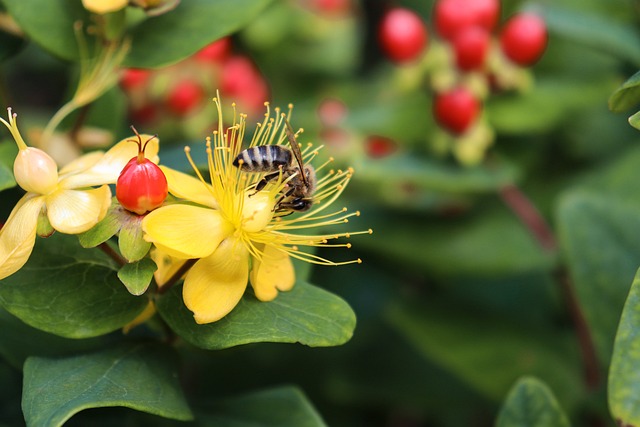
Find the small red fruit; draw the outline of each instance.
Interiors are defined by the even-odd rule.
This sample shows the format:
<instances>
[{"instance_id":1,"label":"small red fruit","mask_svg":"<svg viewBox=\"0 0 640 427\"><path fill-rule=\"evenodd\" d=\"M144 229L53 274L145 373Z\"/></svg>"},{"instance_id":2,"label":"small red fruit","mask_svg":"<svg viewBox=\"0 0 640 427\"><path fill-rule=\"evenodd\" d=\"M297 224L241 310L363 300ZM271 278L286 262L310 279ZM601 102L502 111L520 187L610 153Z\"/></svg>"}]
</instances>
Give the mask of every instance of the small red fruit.
<instances>
[{"instance_id":1,"label":"small red fruit","mask_svg":"<svg viewBox=\"0 0 640 427\"><path fill-rule=\"evenodd\" d=\"M546 25L542 17L531 13L521 13L510 18L506 23L500 35L500 41L502 50L507 58L519 65L524 66L529 66L534 64L542 55L546 47L547 41L547 34Z\"/></svg>"},{"instance_id":2,"label":"small red fruit","mask_svg":"<svg viewBox=\"0 0 640 427\"><path fill-rule=\"evenodd\" d=\"M152 140L155 136L146 141L143 146L141 138L137 131L132 127L138 138L139 153L128 162L123 169L120 174L116 184L116 197L122 207L139 215L142 215L161 206L168 194L168 186L166 178L163 172L156 164L145 158L144 153L147 143Z\"/></svg>"},{"instance_id":3,"label":"small red fruit","mask_svg":"<svg viewBox=\"0 0 640 427\"><path fill-rule=\"evenodd\" d=\"M397 146L396 142L389 138L381 136L376 135L372 135L367 138L365 142L365 150L368 155L373 158L382 158L390 155L397 150Z\"/></svg>"},{"instance_id":4,"label":"small red fruit","mask_svg":"<svg viewBox=\"0 0 640 427\"><path fill-rule=\"evenodd\" d=\"M144 85L147 81L151 74L151 71L144 69L129 68L122 71L119 82L121 87L126 90L131 90L137 87Z\"/></svg>"},{"instance_id":5,"label":"small red fruit","mask_svg":"<svg viewBox=\"0 0 640 427\"><path fill-rule=\"evenodd\" d=\"M480 26L490 32L494 29L499 18L500 6L499 0L438 0L434 7L434 21L436 30L441 37L448 40L452 40L460 31L471 26Z\"/></svg>"},{"instance_id":6,"label":"small red fruit","mask_svg":"<svg viewBox=\"0 0 640 427\"><path fill-rule=\"evenodd\" d=\"M228 58L222 65L220 81L220 89L223 95L236 99L239 105L244 109L248 109L252 115L264 109L264 102L268 99L269 93L269 89L265 80L251 60L247 57L238 55Z\"/></svg>"},{"instance_id":7,"label":"small red fruit","mask_svg":"<svg viewBox=\"0 0 640 427\"><path fill-rule=\"evenodd\" d=\"M214 63L219 62L227 58L230 53L231 49L231 40L229 37L225 37L211 43L203 48L194 55L195 59L204 62L209 62Z\"/></svg>"},{"instance_id":8,"label":"small red fruit","mask_svg":"<svg viewBox=\"0 0 640 427\"><path fill-rule=\"evenodd\" d=\"M175 85L172 89L166 100L166 106L171 112L179 116L184 116L192 111L203 102L204 95L202 87L196 82L189 80L183 80Z\"/></svg>"},{"instance_id":9,"label":"small red fruit","mask_svg":"<svg viewBox=\"0 0 640 427\"><path fill-rule=\"evenodd\" d=\"M416 59L424 50L428 42L428 34L426 26L420 16L411 10L403 8L393 8L386 13L383 18L380 25L378 35L379 42L385 54L393 61L399 63L408 62Z\"/></svg>"},{"instance_id":10,"label":"small red fruit","mask_svg":"<svg viewBox=\"0 0 640 427\"><path fill-rule=\"evenodd\" d=\"M486 29L487 31L491 32L496 26L498 22L500 13L500 0L474 0L469 2L473 11L474 19L474 24Z\"/></svg>"},{"instance_id":11,"label":"small red fruit","mask_svg":"<svg viewBox=\"0 0 640 427\"><path fill-rule=\"evenodd\" d=\"M471 92L462 86L446 92L436 95L434 102L434 109L433 111L435 119L439 125L455 135L459 135L465 132L476 119L481 110L481 104Z\"/></svg>"},{"instance_id":12,"label":"small red fruit","mask_svg":"<svg viewBox=\"0 0 640 427\"><path fill-rule=\"evenodd\" d=\"M455 54L456 64L459 69L463 71L467 71L476 70L482 68L488 53L490 44L490 34L486 29L477 26L473 26L461 30L455 37L453 43L453 49Z\"/></svg>"}]
</instances>

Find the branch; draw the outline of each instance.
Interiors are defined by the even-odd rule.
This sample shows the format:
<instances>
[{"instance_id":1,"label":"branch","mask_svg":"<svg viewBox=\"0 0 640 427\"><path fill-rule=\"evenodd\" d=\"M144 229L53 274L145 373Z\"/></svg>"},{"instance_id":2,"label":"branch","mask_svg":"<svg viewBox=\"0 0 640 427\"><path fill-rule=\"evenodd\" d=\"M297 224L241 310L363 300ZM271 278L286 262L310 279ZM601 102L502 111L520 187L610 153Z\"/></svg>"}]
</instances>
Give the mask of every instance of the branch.
<instances>
[{"instance_id":1,"label":"branch","mask_svg":"<svg viewBox=\"0 0 640 427\"><path fill-rule=\"evenodd\" d=\"M565 267L560 265L554 273L559 284L567 310L571 318L577 337L584 365L585 382L588 389L593 390L597 389L601 383L601 376L595 347L592 336L576 294L573 284ZM544 250L551 252L558 250L558 244L553 232L534 204L515 184L508 184L499 189L499 194L504 202L530 231Z\"/></svg>"}]
</instances>

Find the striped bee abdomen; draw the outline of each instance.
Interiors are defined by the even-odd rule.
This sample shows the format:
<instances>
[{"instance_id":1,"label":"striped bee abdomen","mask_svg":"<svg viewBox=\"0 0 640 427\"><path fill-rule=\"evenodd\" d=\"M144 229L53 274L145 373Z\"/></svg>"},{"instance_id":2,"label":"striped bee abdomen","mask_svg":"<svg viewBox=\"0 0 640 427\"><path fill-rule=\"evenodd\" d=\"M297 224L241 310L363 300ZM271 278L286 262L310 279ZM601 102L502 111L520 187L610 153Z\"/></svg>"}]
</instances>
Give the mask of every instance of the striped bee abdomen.
<instances>
[{"instance_id":1,"label":"striped bee abdomen","mask_svg":"<svg viewBox=\"0 0 640 427\"><path fill-rule=\"evenodd\" d=\"M262 145L249 148L240 152L232 164L247 172L269 172L278 170L279 167L286 168L291 164L292 158L292 153L288 148L280 145Z\"/></svg>"}]
</instances>

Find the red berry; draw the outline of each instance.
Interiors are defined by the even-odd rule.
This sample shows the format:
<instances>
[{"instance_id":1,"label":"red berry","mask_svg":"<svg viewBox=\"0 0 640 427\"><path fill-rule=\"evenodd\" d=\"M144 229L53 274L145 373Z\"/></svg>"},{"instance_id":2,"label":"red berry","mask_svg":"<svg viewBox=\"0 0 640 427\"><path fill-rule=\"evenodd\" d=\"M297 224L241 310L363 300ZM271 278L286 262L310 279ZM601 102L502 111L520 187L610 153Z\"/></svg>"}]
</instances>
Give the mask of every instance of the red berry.
<instances>
[{"instance_id":1,"label":"red berry","mask_svg":"<svg viewBox=\"0 0 640 427\"><path fill-rule=\"evenodd\" d=\"M149 123L155 120L157 116L157 110L155 105L151 104L148 104L141 107L134 109L132 109L130 115L132 120L138 123Z\"/></svg>"},{"instance_id":2,"label":"red berry","mask_svg":"<svg viewBox=\"0 0 640 427\"><path fill-rule=\"evenodd\" d=\"M328 16L342 16L346 15L350 12L352 7L351 0L310 0L310 7Z\"/></svg>"},{"instance_id":3,"label":"red berry","mask_svg":"<svg viewBox=\"0 0 640 427\"><path fill-rule=\"evenodd\" d=\"M445 129L456 135L464 133L476 119L480 112L481 108L480 102L465 88L459 87L447 92L439 94L435 97L434 104L434 117L438 124Z\"/></svg>"},{"instance_id":4,"label":"red berry","mask_svg":"<svg viewBox=\"0 0 640 427\"><path fill-rule=\"evenodd\" d=\"M317 112L321 122L325 126L331 127L334 126L338 126L348 113L347 107L341 100L333 98L327 98L322 101L318 107Z\"/></svg>"},{"instance_id":5,"label":"red berry","mask_svg":"<svg viewBox=\"0 0 640 427\"><path fill-rule=\"evenodd\" d=\"M539 15L528 13L521 13L510 18L505 25L500 35L501 48L507 58L519 65L524 66L529 66L535 63L541 56L546 48L547 40L547 32L544 20Z\"/></svg>"},{"instance_id":6,"label":"red berry","mask_svg":"<svg viewBox=\"0 0 640 427\"><path fill-rule=\"evenodd\" d=\"M484 28L488 31L492 31L498 21L500 6L499 0L438 0L434 7L434 21L436 30L440 36L451 41L461 30L475 25Z\"/></svg>"},{"instance_id":7,"label":"red berry","mask_svg":"<svg viewBox=\"0 0 640 427\"><path fill-rule=\"evenodd\" d=\"M231 40L229 37L225 37L211 43L203 48L194 55L195 59L204 62L213 62L211 63L219 62L227 58L230 53L231 49Z\"/></svg>"},{"instance_id":8,"label":"red berry","mask_svg":"<svg viewBox=\"0 0 640 427\"><path fill-rule=\"evenodd\" d=\"M397 147L396 142L391 139L381 136L373 135L368 137L365 143L365 148L366 152L370 157L375 158L380 158L385 157L391 154L396 151Z\"/></svg>"},{"instance_id":9,"label":"red berry","mask_svg":"<svg viewBox=\"0 0 640 427\"><path fill-rule=\"evenodd\" d=\"M222 66L220 81L220 89L223 94L236 100L241 107L251 110L254 113L260 111L264 108L264 102L268 99L269 93L267 84L263 77L249 58L242 56L234 56L225 61Z\"/></svg>"},{"instance_id":10,"label":"red berry","mask_svg":"<svg viewBox=\"0 0 640 427\"><path fill-rule=\"evenodd\" d=\"M467 71L476 70L482 68L488 53L490 44L490 33L485 29L477 26L473 26L461 30L455 37L453 41L453 48L457 65L460 70Z\"/></svg>"},{"instance_id":11,"label":"red berry","mask_svg":"<svg viewBox=\"0 0 640 427\"><path fill-rule=\"evenodd\" d=\"M473 0L470 5L474 13L474 24L486 29L489 32L493 30L498 22L500 13L500 0Z\"/></svg>"},{"instance_id":12,"label":"red berry","mask_svg":"<svg viewBox=\"0 0 640 427\"><path fill-rule=\"evenodd\" d=\"M383 51L392 61L399 63L415 60L424 50L428 42L428 34L427 29L422 19L414 12L408 9L400 8L393 8L386 13L383 18L379 27L378 38Z\"/></svg>"},{"instance_id":13,"label":"red berry","mask_svg":"<svg viewBox=\"0 0 640 427\"><path fill-rule=\"evenodd\" d=\"M190 80L183 80L174 86L171 91L166 100L166 105L170 111L179 116L184 116L191 112L199 105L200 105L204 97L203 88L197 83Z\"/></svg>"},{"instance_id":14,"label":"red berry","mask_svg":"<svg viewBox=\"0 0 640 427\"><path fill-rule=\"evenodd\" d=\"M129 68L122 71L119 82L122 88L126 90L131 90L134 88L139 87L146 83L151 74L151 71L144 69Z\"/></svg>"},{"instance_id":15,"label":"red berry","mask_svg":"<svg viewBox=\"0 0 640 427\"><path fill-rule=\"evenodd\" d=\"M155 164L144 157L144 147L138 134L139 155L131 159L125 166L121 172L116 184L116 197L122 207L139 215L142 215L161 206L168 194L168 186L166 178L161 169Z\"/></svg>"}]
</instances>

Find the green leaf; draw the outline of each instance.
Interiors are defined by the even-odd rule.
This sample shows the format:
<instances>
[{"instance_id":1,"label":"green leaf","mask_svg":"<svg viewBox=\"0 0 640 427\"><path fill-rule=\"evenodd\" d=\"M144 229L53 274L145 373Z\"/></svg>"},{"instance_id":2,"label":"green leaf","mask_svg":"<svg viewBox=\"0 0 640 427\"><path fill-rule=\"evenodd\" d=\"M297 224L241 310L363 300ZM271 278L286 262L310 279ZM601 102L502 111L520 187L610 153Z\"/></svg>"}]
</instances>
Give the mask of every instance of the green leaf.
<instances>
[{"instance_id":1,"label":"green leaf","mask_svg":"<svg viewBox=\"0 0 640 427\"><path fill-rule=\"evenodd\" d=\"M608 384L608 397L610 410L618 425L623 426L635 426L640 425L640 272L637 272L623 310L616 336L609 373Z\"/></svg>"},{"instance_id":2,"label":"green leaf","mask_svg":"<svg viewBox=\"0 0 640 427\"><path fill-rule=\"evenodd\" d=\"M438 191L457 194L466 193L482 193L491 192L508 183L512 183L518 177L515 169L504 164L500 167L489 168L479 167L465 168L407 154L399 154L376 160L362 157L352 164L356 171L358 184L382 186L383 197L408 199L413 193L404 191L402 187L411 187L413 191L420 189L430 192Z\"/></svg>"},{"instance_id":3,"label":"green leaf","mask_svg":"<svg viewBox=\"0 0 640 427\"><path fill-rule=\"evenodd\" d=\"M207 406L207 413L198 414L199 424L209 426L246 427L258 426L267 427L323 427L325 424L315 409L305 396L302 391L294 387L280 387L267 390L255 392L213 403Z\"/></svg>"},{"instance_id":4,"label":"green leaf","mask_svg":"<svg viewBox=\"0 0 640 427\"><path fill-rule=\"evenodd\" d=\"M630 231L640 228L639 204L620 197L614 197L612 191L606 195L584 190L573 190L562 196L558 207L557 218L560 242L565 250L569 268L580 304L592 333L601 363L606 366L611 356L611 350L620 316L629 287L629 283L637 268L640 257L640 243Z\"/></svg>"},{"instance_id":5,"label":"green leaf","mask_svg":"<svg viewBox=\"0 0 640 427\"><path fill-rule=\"evenodd\" d=\"M11 16L17 21L21 28L32 40L51 53L64 59L71 60L78 58L78 46L74 31L74 22L79 21L87 21L89 15L82 5L81 1L53 0L44 1L38 0L2 0Z\"/></svg>"},{"instance_id":6,"label":"green leaf","mask_svg":"<svg viewBox=\"0 0 640 427\"><path fill-rule=\"evenodd\" d=\"M142 260L126 264L118 271L118 277L126 287L131 294L138 296L143 294L147 289L153 277L153 273L157 270L157 266L154 261L148 258L141 259Z\"/></svg>"},{"instance_id":7,"label":"green leaf","mask_svg":"<svg viewBox=\"0 0 640 427\"><path fill-rule=\"evenodd\" d=\"M18 369L22 369L24 362L28 356L41 356L48 357L68 355L82 351L94 350L114 340L109 337L86 339L71 339L61 337L30 327L0 307L0 329L2 333L0 337L0 354L13 366Z\"/></svg>"},{"instance_id":8,"label":"green leaf","mask_svg":"<svg viewBox=\"0 0 640 427\"><path fill-rule=\"evenodd\" d=\"M11 142L7 142L3 143L0 143L0 191L13 187L17 185L13 175L13 164L18 151L17 146Z\"/></svg>"},{"instance_id":9,"label":"green leaf","mask_svg":"<svg viewBox=\"0 0 640 427\"><path fill-rule=\"evenodd\" d=\"M572 113L576 109L598 102L611 93L613 83L608 79L602 79L595 82L590 80L566 79L546 79L538 81L533 89L525 94L517 94L494 97L487 104L486 111L491 124L498 133L518 135L545 132L563 123Z\"/></svg>"},{"instance_id":10,"label":"green leaf","mask_svg":"<svg viewBox=\"0 0 640 427\"><path fill-rule=\"evenodd\" d=\"M123 327L144 310L148 302L146 298L137 298L128 293L119 280L111 260L98 250L87 250L79 246L75 236L66 236L57 233L48 239L38 239L34 250L28 262L20 271L0 281L0 304L8 311L26 323L36 328L58 335L71 338L84 338L102 335Z\"/></svg>"},{"instance_id":11,"label":"green leaf","mask_svg":"<svg viewBox=\"0 0 640 427\"><path fill-rule=\"evenodd\" d=\"M542 9L544 18L550 33L572 41L576 43L582 44L640 65L640 36L635 28L618 21L609 20L604 14L587 13L581 10L570 9L547 2Z\"/></svg>"},{"instance_id":12,"label":"green leaf","mask_svg":"<svg viewBox=\"0 0 640 427\"><path fill-rule=\"evenodd\" d=\"M639 130L640 130L640 112L636 112L636 113L629 117L628 121L630 125Z\"/></svg>"},{"instance_id":13,"label":"green leaf","mask_svg":"<svg viewBox=\"0 0 640 427\"><path fill-rule=\"evenodd\" d=\"M27 425L36 426L60 426L79 411L90 408L122 406L178 420L191 420L192 415L183 395L177 377L176 360L175 355L166 348L153 344L129 344L95 353L61 359L53 359L34 357L27 359L24 368L24 384L22 405Z\"/></svg>"},{"instance_id":14,"label":"green leaf","mask_svg":"<svg viewBox=\"0 0 640 427\"><path fill-rule=\"evenodd\" d=\"M157 301L157 308L162 317L177 334L187 341L196 346L207 349L221 349L254 342L272 342L299 343L313 347L324 346L335 346L343 344L351 338L356 323L355 314L346 302L337 296L307 283L298 282L291 291L280 293L275 300L268 302L261 302L252 295L246 294L230 314L216 322L204 325L196 324L191 313L182 302L181 287L175 287Z\"/></svg>"},{"instance_id":15,"label":"green leaf","mask_svg":"<svg viewBox=\"0 0 640 427\"><path fill-rule=\"evenodd\" d=\"M561 408L552 392L545 383L533 377L524 377L517 382L510 391L501 409L495 427L570 427L570 423L566 415Z\"/></svg>"},{"instance_id":16,"label":"green leaf","mask_svg":"<svg viewBox=\"0 0 640 427\"><path fill-rule=\"evenodd\" d=\"M456 216L452 219L432 217L427 222L423 213L413 215L366 212L363 216L367 226L373 228L375 234L354 240L354 246L368 249L396 263L432 274L441 275L494 277L503 274L511 274L551 269L554 265L555 255L544 251L535 239L513 214L504 207L496 205L468 216ZM395 215L391 222L388 215Z\"/></svg>"},{"instance_id":17,"label":"green leaf","mask_svg":"<svg viewBox=\"0 0 640 427\"><path fill-rule=\"evenodd\" d=\"M578 392L582 386L581 372L577 357L567 343L568 335L564 334L551 335L545 332L486 313L472 313L468 310L442 307L435 301L431 304L405 303L392 305L386 313L387 320L425 357L451 372L476 390L492 400L499 401L516 379L525 374L541 377L555 388L565 401L574 404L580 397Z\"/></svg>"},{"instance_id":18,"label":"green leaf","mask_svg":"<svg viewBox=\"0 0 640 427\"><path fill-rule=\"evenodd\" d=\"M620 86L609 98L609 108L615 112L621 112L631 108L640 103L640 71L636 73Z\"/></svg>"},{"instance_id":19,"label":"green leaf","mask_svg":"<svg viewBox=\"0 0 640 427\"><path fill-rule=\"evenodd\" d=\"M112 197L112 202L107 213L104 218L93 227L84 233L78 235L80 244L85 248L93 248L107 241L119 231L124 218L125 212L118 203L116 198Z\"/></svg>"},{"instance_id":20,"label":"green leaf","mask_svg":"<svg viewBox=\"0 0 640 427\"><path fill-rule=\"evenodd\" d=\"M132 30L132 48L125 62L126 66L144 68L154 68L174 63L191 55L211 42L238 30L258 15L271 0L218 0L214 2L209 0L190 0L181 2L176 9L160 16L147 19Z\"/></svg>"}]
</instances>

